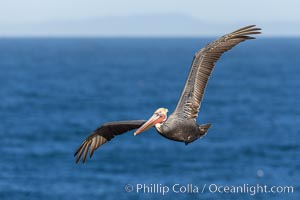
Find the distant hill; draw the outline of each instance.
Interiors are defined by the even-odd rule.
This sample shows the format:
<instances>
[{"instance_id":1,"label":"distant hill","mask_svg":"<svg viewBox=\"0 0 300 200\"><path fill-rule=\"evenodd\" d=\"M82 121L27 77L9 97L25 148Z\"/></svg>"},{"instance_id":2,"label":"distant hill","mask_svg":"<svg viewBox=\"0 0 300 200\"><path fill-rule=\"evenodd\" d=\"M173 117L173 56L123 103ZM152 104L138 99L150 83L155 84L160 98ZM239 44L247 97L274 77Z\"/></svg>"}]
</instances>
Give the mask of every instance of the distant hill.
<instances>
[{"instance_id":1,"label":"distant hill","mask_svg":"<svg viewBox=\"0 0 300 200\"><path fill-rule=\"evenodd\" d=\"M219 22L209 23L194 18L189 16L177 14L159 14L157 15L146 15L124 16L114 16L81 20L59 21L50 21L35 23L3 24L1 25L0 36L54 36L93 37L175 37L186 37L209 36L219 36L235 29L246 25L255 24L262 28L265 36L300 36L300 28L299 23L269 22L250 22L224 23Z\"/></svg>"}]
</instances>

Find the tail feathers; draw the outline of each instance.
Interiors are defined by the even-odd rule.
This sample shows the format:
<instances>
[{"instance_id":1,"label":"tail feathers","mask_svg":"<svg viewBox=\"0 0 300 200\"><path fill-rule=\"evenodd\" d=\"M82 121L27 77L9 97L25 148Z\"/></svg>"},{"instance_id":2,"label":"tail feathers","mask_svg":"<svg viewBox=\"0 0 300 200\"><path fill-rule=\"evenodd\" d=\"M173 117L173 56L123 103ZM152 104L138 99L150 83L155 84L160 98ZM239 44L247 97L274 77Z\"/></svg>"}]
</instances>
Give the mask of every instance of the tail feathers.
<instances>
[{"instance_id":1,"label":"tail feathers","mask_svg":"<svg viewBox=\"0 0 300 200\"><path fill-rule=\"evenodd\" d=\"M211 125L212 124L209 123L205 124L199 125L199 128L201 132L200 138L201 137L205 136L208 130L211 126Z\"/></svg>"},{"instance_id":2,"label":"tail feathers","mask_svg":"<svg viewBox=\"0 0 300 200\"><path fill-rule=\"evenodd\" d=\"M211 124L209 123L205 124L199 125L198 126L200 130L200 136L195 138L193 138L195 139L191 141L187 141L186 140L185 145L187 145L192 142L198 139L200 139L207 134L208 129L211 127Z\"/></svg>"}]
</instances>

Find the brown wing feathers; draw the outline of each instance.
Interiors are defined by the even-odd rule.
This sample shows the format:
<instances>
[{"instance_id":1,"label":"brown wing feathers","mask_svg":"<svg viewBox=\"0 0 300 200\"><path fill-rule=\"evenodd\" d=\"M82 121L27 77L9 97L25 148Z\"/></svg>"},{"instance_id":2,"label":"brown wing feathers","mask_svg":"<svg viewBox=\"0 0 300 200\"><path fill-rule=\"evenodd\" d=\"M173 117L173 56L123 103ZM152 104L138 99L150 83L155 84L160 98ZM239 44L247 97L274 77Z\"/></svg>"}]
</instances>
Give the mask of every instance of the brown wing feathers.
<instances>
[{"instance_id":1,"label":"brown wing feathers","mask_svg":"<svg viewBox=\"0 0 300 200\"><path fill-rule=\"evenodd\" d=\"M187 81L176 109L177 113L181 113L187 118L197 118L198 114L207 83L211 73L214 67L215 62L219 59L222 54L241 42L250 39L256 39L248 35L259 34L261 29L255 27L255 25L251 25L237 30L229 34L225 35L217 40L211 43L199 51L195 55Z\"/></svg>"}]
</instances>

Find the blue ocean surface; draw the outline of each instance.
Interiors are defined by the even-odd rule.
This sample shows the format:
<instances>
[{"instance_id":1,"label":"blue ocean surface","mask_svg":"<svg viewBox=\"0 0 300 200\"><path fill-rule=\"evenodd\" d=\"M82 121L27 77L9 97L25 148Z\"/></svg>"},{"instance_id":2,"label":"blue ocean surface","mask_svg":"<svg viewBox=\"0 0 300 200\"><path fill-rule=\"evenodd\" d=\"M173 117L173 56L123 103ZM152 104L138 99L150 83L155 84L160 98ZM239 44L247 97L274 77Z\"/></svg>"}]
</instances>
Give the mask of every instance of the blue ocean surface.
<instances>
[{"instance_id":1,"label":"blue ocean surface","mask_svg":"<svg viewBox=\"0 0 300 200\"><path fill-rule=\"evenodd\" d=\"M115 138L98 149L92 159L88 159L86 164L75 164L74 152L88 135L103 123L111 121L138 119L148 119L158 107L167 107L171 113L175 107L180 96L195 52L214 39L210 38L49 38L0 38L0 200L45 199L49 200L64 199L78 200L87 199L300 199L300 55L300 39L294 38L260 38L245 42L223 55L217 64L211 77L202 103L197 123L213 123L205 137L188 145L166 139L157 134L154 128L135 137L129 132ZM252 188L266 185L268 191L256 190ZM233 192L238 186L243 187L243 191ZM225 189L226 185L230 188L229 192ZM169 192L162 193L167 187Z\"/></svg>"}]
</instances>

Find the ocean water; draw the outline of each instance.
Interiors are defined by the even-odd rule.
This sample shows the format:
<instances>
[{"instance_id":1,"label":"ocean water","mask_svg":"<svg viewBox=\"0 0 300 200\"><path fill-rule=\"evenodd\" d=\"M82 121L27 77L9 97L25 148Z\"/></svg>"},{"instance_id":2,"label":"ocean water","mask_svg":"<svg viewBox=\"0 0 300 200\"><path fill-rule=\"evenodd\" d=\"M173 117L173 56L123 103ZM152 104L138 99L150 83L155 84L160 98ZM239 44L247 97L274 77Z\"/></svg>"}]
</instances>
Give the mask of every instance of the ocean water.
<instances>
[{"instance_id":1,"label":"ocean water","mask_svg":"<svg viewBox=\"0 0 300 200\"><path fill-rule=\"evenodd\" d=\"M91 199L294 199L300 199L300 147L299 143L300 135L300 38L277 38L269 39L260 37L256 40L245 42L223 55L217 64L207 88L198 119L198 123L213 123L207 135L202 139L186 145L163 138L153 129L134 137L132 131L117 137L97 150L92 159L88 159L86 164L76 164L73 155L76 149L91 132L103 123L110 121L133 119L147 119L158 107L165 107L172 111L175 107L185 82L194 53L213 39L211 38L199 38L145 39L139 38L116 39L112 38L92 39L37 38L27 39L0 38L0 151L1 155L0 170L0 199L16 200L31 199L70 199L74 200ZM259 185L268 187L277 186L277 192L256 192L252 189ZM224 191L225 186L232 188L242 186L249 190L244 192ZM282 191L285 186L293 186L293 192ZM168 188L169 192L161 193Z\"/></svg>"}]
</instances>

